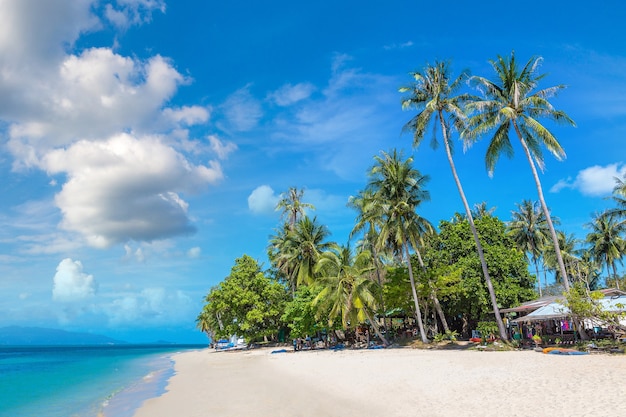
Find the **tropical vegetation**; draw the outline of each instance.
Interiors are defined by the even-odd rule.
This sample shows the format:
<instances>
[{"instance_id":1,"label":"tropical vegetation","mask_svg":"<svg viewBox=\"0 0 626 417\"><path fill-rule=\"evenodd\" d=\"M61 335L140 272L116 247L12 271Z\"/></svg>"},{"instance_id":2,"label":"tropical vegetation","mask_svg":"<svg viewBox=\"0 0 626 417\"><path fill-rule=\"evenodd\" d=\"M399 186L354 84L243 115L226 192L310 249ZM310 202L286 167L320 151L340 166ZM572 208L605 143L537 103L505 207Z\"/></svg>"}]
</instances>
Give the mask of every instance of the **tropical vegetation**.
<instances>
[{"instance_id":1,"label":"tropical vegetation","mask_svg":"<svg viewBox=\"0 0 626 417\"><path fill-rule=\"evenodd\" d=\"M626 177L616 179L613 197L614 207L595 215L586 226L589 232L583 240L554 227L561 225L546 203L539 175L545 165L541 149L545 148L561 161L566 153L542 120L573 125L572 119L548 101L564 88L563 84L541 89L539 84L546 76L537 72L542 58L533 57L520 66L514 54L491 61L495 79L469 75L466 70L453 78L450 62L427 64L420 70L411 72L412 83L400 89L403 94L401 108L416 112L402 130L412 133L415 152L429 131L433 133L431 144L437 145L439 134L462 207L451 219L425 219L420 213L422 204L430 199L429 176L419 170L412 155L406 156L401 148L375 154L362 189L346 201L356 214L349 241L342 244L330 240L329 228L307 213L315 207L307 201L305 188L292 187L282 194L276 207L281 219L267 243L268 266L246 255L236 259L229 275L209 291L195 324L212 338L240 335L249 341L282 340L315 336L324 341L357 333L363 328L371 329L382 345L411 334L425 343L467 337L478 327L503 339L508 337L499 311L543 295L562 295L579 320L598 314L596 290L604 285L624 288L626 281L618 270L626 251ZM468 149L485 134L491 136L484 161L491 175L501 154L513 156L512 138L517 139L528 161L538 194L536 202L522 195L508 222L499 219L485 201L471 206L460 181L454 157L454 136ZM548 275L555 278L555 284L547 285Z\"/></svg>"}]
</instances>

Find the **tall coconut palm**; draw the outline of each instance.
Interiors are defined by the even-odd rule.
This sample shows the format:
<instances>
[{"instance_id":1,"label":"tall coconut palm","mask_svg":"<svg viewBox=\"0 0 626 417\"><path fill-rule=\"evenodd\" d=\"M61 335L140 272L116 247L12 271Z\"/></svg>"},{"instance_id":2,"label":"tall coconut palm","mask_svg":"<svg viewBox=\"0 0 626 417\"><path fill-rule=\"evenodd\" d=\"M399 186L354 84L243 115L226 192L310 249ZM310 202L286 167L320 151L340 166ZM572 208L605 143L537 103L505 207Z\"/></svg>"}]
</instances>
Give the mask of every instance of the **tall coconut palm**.
<instances>
[{"instance_id":1,"label":"tall coconut palm","mask_svg":"<svg viewBox=\"0 0 626 417\"><path fill-rule=\"evenodd\" d=\"M290 244L289 260L295 268L293 272L296 284L296 288L302 285L311 285L314 281L314 269L321 253L330 248L332 243L325 241L330 234L326 226L322 225L317 222L317 218L310 218L306 216L296 222L293 232L289 233Z\"/></svg>"},{"instance_id":2,"label":"tall coconut palm","mask_svg":"<svg viewBox=\"0 0 626 417\"><path fill-rule=\"evenodd\" d=\"M600 263L604 263L607 270L607 276L610 277L611 271L616 279L617 288L619 289L619 280L617 280L617 274L616 263L621 262L626 246L626 242L622 236L626 230L626 223L617 220L617 216L605 213L601 213L596 215L591 223L586 224L591 230L586 237L586 242L591 244L591 251L594 258Z\"/></svg>"},{"instance_id":3,"label":"tall coconut palm","mask_svg":"<svg viewBox=\"0 0 626 417\"><path fill-rule=\"evenodd\" d=\"M380 206L371 191L363 190L356 196L351 196L347 205L357 211L357 217L353 228L350 234L351 239L358 233L363 232L363 237L359 248L363 251L368 250L372 255L372 259L378 285L382 288L383 284L382 267L378 254L376 244L378 237L378 230L380 227L381 213ZM381 291L380 296L380 304L386 324L386 315L384 302Z\"/></svg>"},{"instance_id":4,"label":"tall coconut palm","mask_svg":"<svg viewBox=\"0 0 626 417\"><path fill-rule=\"evenodd\" d=\"M285 280L291 289L293 297L297 286L296 267L295 262L297 258L294 253L296 249L292 238L293 232L289 223L283 223L281 227L277 229L275 234L270 237L269 244L267 249L268 257L272 266L278 271L280 277Z\"/></svg>"},{"instance_id":5,"label":"tall coconut palm","mask_svg":"<svg viewBox=\"0 0 626 417\"><path fill-rule=\"evenodd\" d=\"M374 194L380 205L382 217L381 228L377 244L378 247L384 247L391 243L403 252L407 264L413 299L415 306L416 318L422 341L428 344L428 339L424 329L414 278L410 255L410 247L417 251L418 247L415 237L417 233L416 229L424 225L415 211L419 205L430 198L429 192L424 187L429 178L412 167L413 157L405 159L394 149L391 154L382 152L382 156L375 156L376 163L370 170L367 189Z\"/></svg>"},{"instance_id":6,"label":"tall coconut palm","mask_svg":"<svg viewBox=\"0 0 626 417\"><path fill-rule=\"evenodd\" d=\"M471 98L467 94L455 95L468 75L465 71L453 81L450 73L449 64L445 62L437 62L433 65L426 65L422 72L415 72L411 74L416 81L410 86L400 88L400 92L410 92L409 96L402 100L402 109L416 108L418 113L404 126L404 130L413 131L413 146L417 148L422 141L429 125L440 126L444 146L453 177L463 204L465 211L474 239L481 264L486 285L489 293L501 339L507 340L508 336L500 314L495 293L471 210L467 200L453 160L453 143L450 138L452 128L460 132L464 129L466 117L463 108L464 103ZM437 147L436 135L433 135L432 146Z\"/></svg>"},{"instance_id":7,"label":"tall coconut palm","mask_svg":"<svg viewBox=\"0 0 626 417\"><path fill-rule=\"evenodd\" d=\"M538 68L542 58L533 56L523 67L519 68L513 51L509 58L500 56L494 61L489 61L496 74L496 81L491 81L483 77L471 76L471 81L481 91L483 98L469 103L467 109L475 114L469 118L468 126L463 134L468 144L486 132L496 130L488 146L485 160L488 171L492 175L497 161L503 153L510 157L514 154L509 134L513 130L521 145L529 163L538 193L539 200L545 216L553 243L558 268L563 277L567 277L566 270L555 229L543 193L536 166L543 170L544 162L541 148L543 144L559 161L566 157L565 152L555 137L545 126L540 123L539 118L544 118L560 123L575 125L572 119L562 110L556 110L548 100L566 86L562 85L541 89L537 89L540 80L544 78L546 74L538 74ZM564 278L563 283L566 291L569 291L569 282Z\"/></svg>"},{"instance_id":8,"label":"tall coconut palm","mask_svg":"<svg viewBox=\"0 0 626 417\"><path fill-rule=\"evenodd\" d=\"M302 217L306 215L305 209L312 209L316 208L312 204L303 202L304 190L296 187L290 187L287 193L283 193L276 207L276 211L281 211L281 215L289 225L291 230L293 230L298 220Z\"/></svg>"},{"instance_id":9,"label":"tall coconut palm","mask_svg":"<svg viewBox=\"0 0 626 417\"><path fill-rule=\"evenodd\" d=\"M546 219L539 202L533 202L529 200L523 200L521 204L516 204L518 210L511 212L512 217L507 226L509 234L519 249L522 250L526 257L529 255L534 265L538 282L539 293L542 297L542 287L539 272L538 261L541 254L541 250L547 243L550 237ZM553 224L558 224L558 219L553 219Z\"/></svg>"},{"instance_id":10,"label":"tall coconut palm","mask_svg":"<svg viewBox=\"0 0 626 417\"><path fill-rule=\"evenodd\" d=\"M314 300L314 305L318 306L322 311L329 311L331 318L340 316L344 328L360 323L369 322L384 345L388 345L386 338L381 333L377 322L372 318L377 306L374 286L377 284L368 277L374 267L371 261L371 254L365 250L354 256L349 246L341 247L335 244L331 249L322 253L315 268L319 277L318 284L323 288Z\"/></svg>"}]
</instances>

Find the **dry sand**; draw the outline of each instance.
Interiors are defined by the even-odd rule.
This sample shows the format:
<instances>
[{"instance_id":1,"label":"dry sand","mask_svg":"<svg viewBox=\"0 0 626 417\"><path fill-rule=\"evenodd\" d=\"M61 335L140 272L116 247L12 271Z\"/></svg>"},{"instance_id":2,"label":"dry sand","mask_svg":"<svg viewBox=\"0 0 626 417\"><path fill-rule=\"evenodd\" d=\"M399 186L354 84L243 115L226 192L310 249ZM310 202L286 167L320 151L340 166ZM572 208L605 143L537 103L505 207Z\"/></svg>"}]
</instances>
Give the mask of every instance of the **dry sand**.
<instances>
[{"instance_id":1,"label":"dry sand","mask_svg":"<svg viewBox=\"0 0 626 417\"><path fill-rule=\"evenodd\" d=\"M626 416L626 356L594 355L576 356L548 355L531 351L495 352L402 349L380 350L309 351L271 354L268 349L234 352L215 352L208 350L178 354L174 357L176 374L170 380L165 395L147 400L134 417L289 417L306 416L369 417L410 416L441 417L470 415L571 417L578 416Z\"/></svg>"}]
</instances>

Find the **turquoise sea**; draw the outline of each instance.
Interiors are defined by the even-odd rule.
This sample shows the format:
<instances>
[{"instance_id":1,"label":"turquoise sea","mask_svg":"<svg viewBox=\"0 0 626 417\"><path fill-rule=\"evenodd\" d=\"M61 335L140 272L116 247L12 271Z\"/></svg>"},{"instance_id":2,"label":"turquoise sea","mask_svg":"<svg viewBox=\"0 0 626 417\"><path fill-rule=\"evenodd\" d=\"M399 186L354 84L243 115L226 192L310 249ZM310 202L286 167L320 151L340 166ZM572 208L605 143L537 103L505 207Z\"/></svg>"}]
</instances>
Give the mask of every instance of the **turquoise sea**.
<instances>
[{"instance_id":1,"label":"turquoise sea","mask_svg":"<svg viewBox=\"0 0 626 417\"><path fill-rule=\"evenodd\" d=\"M113 346L58 346L0 347L0 417L130 417L145 399L157 396L164 392L167 380L173 373L172 354L186 350L201 349L207 345L117 345Z\"/></svg>"}]
</instances>

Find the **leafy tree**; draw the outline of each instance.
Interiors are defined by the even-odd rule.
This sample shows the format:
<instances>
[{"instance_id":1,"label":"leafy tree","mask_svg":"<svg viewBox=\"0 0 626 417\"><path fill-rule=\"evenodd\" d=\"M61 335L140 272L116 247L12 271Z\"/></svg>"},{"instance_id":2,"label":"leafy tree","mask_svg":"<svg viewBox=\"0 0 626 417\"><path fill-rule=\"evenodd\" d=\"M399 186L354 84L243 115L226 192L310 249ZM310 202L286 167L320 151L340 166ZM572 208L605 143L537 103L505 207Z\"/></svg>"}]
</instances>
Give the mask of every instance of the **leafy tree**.
<instances>
[{"instance_id":1,"label":"leafy tree","mask_svg":"<svg viewBox=\"0 0 626 417\"><path fill-rule=\"evenodd\" d=\"M482 274L482 270L470 229L469 222L467 220L459 222L440 221L438 236L434 234L427 244L425 260L429 269L439 274L445 283L440 291L445 297L442 303L448 317L460 317L456 324L465 335L479 322L492 315L492 309L487 289ZM484 216L475 223L483 244L485 258L490 267L494 289L497 299L498 307L503 308L511 307L534 297L534 280L528 271L528 265L524 256L515 246L513 242L507 234L505 224L494 216Z\"/></svg>"},{"instance_id":2,"label":"leafy tree","mask_svg":"<svg viewBox=\"0 0 626 417\"><path fill-rule=\"evenodd\" d=\"M545 216L553 243L556 260L562 277L567 277L565 265L561 253L558 240L545 199L536 166L543 170L544 162L541 148L543 144L559 161L565 157L565 152L553 134L538 120L542 117L560 123L575 125L571 118L563 111L555 109L548 100L566 86L562 85L536 90L545 74L536 74L542 58L533 57L521 68L517 65L513 51L508 59L499 55L497 60L490 62L496 74L496 81L491 81L482 77L473 76L471 80L483 94L483 99L474 101L468 104L467 109L476 113L468 120L468 127L463 134L469 143L483 133L496 130L489 144L485 160L488 171L492 174L498 159L503 153L510 157L514 154L509 135L510 131L514 131L523 149L529 163L538 192L539 200ZM565 290L569 290L569 280L563 279Z\"/></svg>"},{"instance_id":3,"label":"leafy tree","mask_svg":"<svg viewBox=\"0 0 626 417\"><path fill-rule=\"evenodd\" d=\"M313 302L321 290L321 286L301 286L296 292L294 298L286 304L284 313L281 320L286 323L291 331L291 336L295 338L302 338L308 335L312 335L327 328L328 328L328 314L320 309L313 306Z\"/></svg>"},{"instance_id":4,"label":"leafy tree","mask_svg":"<svg viewBox=\"0 0 626 417\"><path fill-rule=\"evenodd\" d=\"M281 317L283 313L287 299L287 293L285 287L279 283L265 276L257 262L246 254L235 261L230 273L220 284L210 290L206 298L206 303L201 313L202 317L206 317L208 322L207 327L211 329L216 337L228 337L232 335L242 336L251 341L273 336L277 334L282 325Z\"/></svg>"},{"instance_id":5,"label":"leafy tree","mask_svg":"<svg viewBox=\"0 0 626 417\"><path fill-rule=\"evenodd\" d=\"M411 289L414 301L416 317L422 340L425 344L428 341L424 328L416 290L410 256L410 247L418 251L417 237L430 225L417 215L416 210L422 201L429 199L429 194L424 185L430 179L412 167L413 158L409 157L405 160L395 150L390 154L383 152L381 157L375 156L376 164L370 169L368 188L374 195L381 210L381 227L377 247L384 247L391 245L403 252L408 266Z\"/></svg>"}]
</instances>

